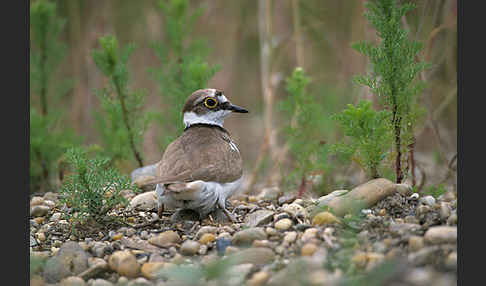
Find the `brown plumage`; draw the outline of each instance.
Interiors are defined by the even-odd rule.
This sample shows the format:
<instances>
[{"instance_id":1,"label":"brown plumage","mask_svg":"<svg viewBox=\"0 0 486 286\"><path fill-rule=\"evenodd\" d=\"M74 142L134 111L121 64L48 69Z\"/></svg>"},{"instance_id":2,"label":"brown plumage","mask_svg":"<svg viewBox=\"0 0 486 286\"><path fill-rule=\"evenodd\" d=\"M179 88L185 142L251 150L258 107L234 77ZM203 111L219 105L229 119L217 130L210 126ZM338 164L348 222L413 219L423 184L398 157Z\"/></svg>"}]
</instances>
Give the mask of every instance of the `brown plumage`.
<instances>
[{"instance_id":1,"label":"brown plumage","mask_svg":"<svg viewBox=\"0 0 486 286\"><path fill-rule=\"evenodd\" d=\"M170 143L157 167L156 172L157 178L156 182L166 185L173 183L189 182L197 180L225 183L238 180L243 175L242 160L239 151L231 148L231 138L228 132L224 129L218 126L213 126L205 124L197 124L186 129L181 136L171 143Z\"/></svg>"}]
</instances>

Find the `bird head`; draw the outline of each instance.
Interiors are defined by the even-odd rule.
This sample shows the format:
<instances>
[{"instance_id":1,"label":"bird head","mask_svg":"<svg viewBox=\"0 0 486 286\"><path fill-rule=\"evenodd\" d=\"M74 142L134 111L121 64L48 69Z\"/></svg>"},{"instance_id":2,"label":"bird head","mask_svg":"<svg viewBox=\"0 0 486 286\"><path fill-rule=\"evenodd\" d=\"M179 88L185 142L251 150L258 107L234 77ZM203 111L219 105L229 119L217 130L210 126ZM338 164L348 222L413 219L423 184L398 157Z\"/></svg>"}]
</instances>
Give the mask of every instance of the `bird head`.
<instances>
[{"instance_id":1,"label":"bird head","mask_svg":"<svg viewBox=\"0 0 486 286\"><path fill-rule=\"evenodd\" d=\"M242 107L232 104L225 96L222 91L215 89L202 89L194 92L187 99L183 108L183 118L185 127L200 123L205 124L217 125L222 127L225 118L234 112L239 113L248 113L248 110Z\"/></svg>"}]
</instances>

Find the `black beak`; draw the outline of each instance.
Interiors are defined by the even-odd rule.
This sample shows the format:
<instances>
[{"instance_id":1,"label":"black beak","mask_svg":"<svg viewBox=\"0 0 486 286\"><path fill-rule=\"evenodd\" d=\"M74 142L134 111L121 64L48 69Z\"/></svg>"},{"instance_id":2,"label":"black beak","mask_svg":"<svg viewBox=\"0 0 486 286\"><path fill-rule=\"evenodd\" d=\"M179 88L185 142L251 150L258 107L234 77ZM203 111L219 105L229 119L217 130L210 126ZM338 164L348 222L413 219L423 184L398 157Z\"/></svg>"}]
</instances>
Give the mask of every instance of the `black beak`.
<instances>
[{"instance_id":1,"label":"black beak","mask_svg":"<svg viewBox=\"0 0 486 286\"><path fill-rule=\"evenodd\" d=\"M228 102L225 108L227 110L228 110L239 113L248 113L249 111L244 108L240 107L241 106L234 105Z\"/></svg>"}]
</instances>

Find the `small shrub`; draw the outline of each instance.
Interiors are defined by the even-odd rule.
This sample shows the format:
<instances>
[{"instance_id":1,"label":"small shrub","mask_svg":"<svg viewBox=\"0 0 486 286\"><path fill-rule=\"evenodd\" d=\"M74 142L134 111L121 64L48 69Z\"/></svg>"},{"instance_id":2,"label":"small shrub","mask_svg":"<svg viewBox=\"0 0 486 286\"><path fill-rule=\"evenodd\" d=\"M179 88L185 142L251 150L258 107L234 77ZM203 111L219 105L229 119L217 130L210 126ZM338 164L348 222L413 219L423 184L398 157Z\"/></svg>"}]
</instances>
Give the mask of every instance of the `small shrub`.
<instances>
[{"instance_id":1,"label":"small shrub","mask_svg":"<svg viewBox=\"0 0 486 286\"><path fill-rule=\"evenodd\" d=\"M119 193L123 190L130 189L135 190L128 177L120 174L116 169L109 167L109 159L100 157L88 158L87 150L80 147L70 149L65 153L66 160L71 168L71 173L64 182L61 191L61 201L71 207L71 212L67 215L75 222L85 222L91 219L97 222L102 222L109 212L119 205L126 206L127 200Z\"/></svg>"},{"instance_id":2,"label":"small shrub","mask_svg":"<svg viewBox=\"0 0 486 286\"><path fill-rule=\"evenodd\" d=\"M327 161L327 157L328 147L323 140L323 135L321 131L322 123L322 106L316 102L315 98L306 92L306 88L310 81L310 79L304 72L302 68L296 68L291 75L286 80L286 89L289 94L280 104L281 109L287 114L288 119L283 128L286 140L289 145L289 150L295 161L295 166L286 177L288 182L289 179L296 181L300 180L299 196L303 194L308 184L308 177L314 171L319 171L322 177L329 168Z\"/></svg>"},{"instance_id":3,"label":"small shrub","mask_svg":"<svg viewBox=\"0 0 486 286\"><path fill-rule=\"evenodd\" d=\"M392 125L395 162L395 174L397 183L401 183L404 178L403 155L414 142L414 129L423 111L418 104L418 96L424 87L424 82L415 79L418 74L429 65L415 59L424 46L419 42L409 40L407 31L402 27L401 20L404 15L415 7L414 4L408 3L401 4L396 0L375 0L364 3L367 10L365 16L375 29L381 41L375 46L368 42L361 42L351 46L356 50L370 59L372 70L371 74L355 77L355 82L370 88L384 107L392 113L389 119Z\"/></svg>"},{"instance_id":4,"label":"small shrub","mask_svg":"<svg viewBox=\"0 0 486 286\"><path fill-rule=\"evenodd\" d=\"M377 111L373 109L370 101L362 101L356 106L349 104L347 108L340 113L332 116L340 125L345 136L349 137L349 142L343 142L332 145L331 150L334 153L338 153L355 162L365 170L371 178L376 178L380 177L379 171L381 163L386 157L392 141L391 131L389 123L390 112L385 110L381 111Z\"/></svg>"},{"instance_id":5,"label":"small shrub","mask_svg":"<svg viewBox=\"0 0 486 286\"><path fill-rule=\"evenodd\" d=\"M166 37L161 41L154 43L153 48L162 65L149 70L159 85L165 109L164 112L157 111L158 124L163 131L161 141L161 146L167 146L178 134L183 127L182 116L181 112L186 99L190 94L199 89L206 88L209 81L219 69L219 66L211 66L207 61L209 50L207 43L205 41L195 38L192 32L194 24L204 11L202 7L197 9L191 14L188 0L170 0L168 1L158 1L158 7L162 12L163 16L165 33Z\"/></svg>"},{"instance_id":6,"label":"small shrub","mask_svg":"<svg viewBox=\"0 0 486 286\"><path fill-rule=\"evenodd\" d=\"M101 105L103 112L96 114L96 119L106 153L115 163L130 158L131 153L141 168L143 165L143 160L140 148L144 133L151 119L149 114L143 113L142 106L147 93L141 89L133 92L128 91L129 75L127 64L129 57L134 50L134 45L130 44L122 49L119 48L117 39L114 36L109 35L99 38L101 49L92 51L93 58L97 66L109 80L109 85L98 92L98 96L101 101Z\"/></svg>"},{"instance_id":7,"label":"small shrub","mask_svg":"<svg viewBox=\"0 0 486 286\"><path fill-rule=\"evenodd\" d=\"M443 184L440 184L436 186L429 186L425 189L424 194L425 195L430 195L437 199L439 197L447 191L447 190Z\"/></svg>"},{"instance_id":8,"label":"small shrub","mask_svg":"<svg viewBox=\"0 0 486 286\"><path fill-rule=\"evenodd\" d=\"M56 82L56 89L49 88L49 84L66 50L66 45L58 40L66 21L57 15L55 3L48 1L34 1L30 7L30 28L31 38L30 61L30 185L31 191L47 191L55 189L55 175L59 169L57 164L60 157L69 147L80 143L82 139L74 134L67 124L59 124L64 121L63 114L59 108L52 108L59 104L60 99L72 89L72 80L65 78Z\"/></svg>"}]
</instances>

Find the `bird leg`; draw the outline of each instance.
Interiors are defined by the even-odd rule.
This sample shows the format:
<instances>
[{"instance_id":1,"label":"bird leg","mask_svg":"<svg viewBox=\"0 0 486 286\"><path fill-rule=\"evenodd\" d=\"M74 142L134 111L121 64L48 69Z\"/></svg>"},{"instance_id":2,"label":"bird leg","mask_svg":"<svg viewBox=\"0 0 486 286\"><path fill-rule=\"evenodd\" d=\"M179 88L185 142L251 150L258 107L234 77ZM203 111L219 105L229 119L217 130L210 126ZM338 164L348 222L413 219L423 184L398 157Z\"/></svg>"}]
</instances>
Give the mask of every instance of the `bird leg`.
<instances>
[{"instance_id":1,"label":"bird leg","mask_svg":"<svg viewBox=\"0 0 486 286\"><path fill-rule=\"evenodd\" d=\"M232 223L236 223L237 221L234 215L227 210L226 208L222 208L222 210L224 213Z\"/></svg>"}]
</instances>

